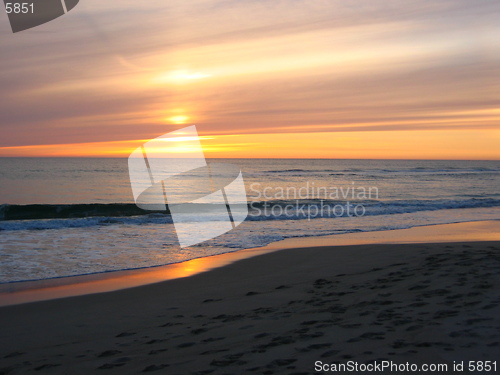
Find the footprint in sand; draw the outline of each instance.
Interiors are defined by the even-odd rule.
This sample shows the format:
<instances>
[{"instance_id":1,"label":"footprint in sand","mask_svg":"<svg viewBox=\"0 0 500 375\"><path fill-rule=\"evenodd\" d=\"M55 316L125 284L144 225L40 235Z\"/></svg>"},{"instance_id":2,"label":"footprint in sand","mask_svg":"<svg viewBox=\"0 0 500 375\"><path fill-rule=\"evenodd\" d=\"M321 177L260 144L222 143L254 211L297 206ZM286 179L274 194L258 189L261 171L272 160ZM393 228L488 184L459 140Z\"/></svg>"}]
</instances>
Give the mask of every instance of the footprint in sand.
<instances>
[{"instance_id":1,"label":"footprint in sand","mask_svg":"<svg viewBox=\"0 0 500 375\"><path fill-rule=\"evenodd\" d=\"M101 366L97 368L103 370L110 369L111 369L125 365L125 363L107 363L102 365Z\"/></svg>"},{"instance_id":2,"label":"footprint in sand","mask_svg":"<svg viewBox=\"0 0 500 375\"><path fill-rule=\"evenodd\" d=\"M23 354L27 354L23 352L21 352L15 351L17 352L13 352L8 354L3 357L6 358L11 358L23 355Z\"/></svg>"},{"instance_id":3,"label":"footprint in sand","mask_svg":"<svg viewBox=\"0 0 500 375\"><path fill-rule=\"evenodd\" d=\"M55 367L60 366L60 364L46 364L39 366L33 369L36 371L44 370L47 369Z\"/></svg>"},{"instance_id":4,"label":"footprint in sand","mask_svg":"<svg viewBox=\"0 0 500 375\"><path fill-rule=\"evenodd\" d=\"M169 366L168 364L162 364L158 365L150 365L143 369L142 372L151 372L161 370Z\"/></svg>"},{"instance_id":5,"label":"footprint in sand","mask_svg":"<svg viewBox=\"0 0 500 375\"><path fill-rule=\"evenodd\" d=\"M97 355L97 357L101 358L103 357L107 357L114 356L114 355L122 353L121 351L117 350L107 350Z\"/></svg>"},{"instance_id":6,"label":"footprint in sand","mask_svg":"<svg viewBox=\"0 0 500 375\"><path fill-rule=\"evenodd\" d=\"M114 337L118 337L117 338L130 336L137 334L134 332L123 332L119 334Z\"/></svg>"},{"instance_id":7,"label":"footprint in sand","mask_svg":"<svg viewBox=\"0 0 500 375\"><path fill-rule=\"evenodd\" d=\"M282 289L286 289L291 288L291 286L285 285L281 285L275 288L275 289L279 290Z\"/></svg>"}]
</instances>

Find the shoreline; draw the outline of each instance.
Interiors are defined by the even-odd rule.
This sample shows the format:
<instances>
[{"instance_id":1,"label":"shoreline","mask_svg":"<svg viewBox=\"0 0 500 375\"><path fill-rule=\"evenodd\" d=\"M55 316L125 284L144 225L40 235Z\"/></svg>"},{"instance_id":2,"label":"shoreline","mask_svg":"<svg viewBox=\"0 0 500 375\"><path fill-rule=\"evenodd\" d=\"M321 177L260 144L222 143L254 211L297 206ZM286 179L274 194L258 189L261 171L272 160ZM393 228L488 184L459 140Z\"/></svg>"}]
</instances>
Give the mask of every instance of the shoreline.
<instances>
[{"instance_id":1,"label":"shoreline","mask_svg":"<svg viewBox=\"0 0 500 375\"><path fill-rule=\"evenodd\" d=\"M396 364L412 363L416 366L438 364L448 367L439 374L455 374L452 364L464 361L495 361L498 355L500 315L499 291L500 279L500 241L462 241L451 242L383 243L328 246L299 247L251 257L213 270L182 278L105 293L98 293L1 307L0 373L12 375L49 373L56 375L102 373L118 375L148 372L178 374L248 374L301 375L315 373L315 363L331 364L392 362ZM386 233L379 241L412 240L426 241L441 235L443 240L478 236L490 229L490 235L498 236L498 222L483 223L470 226L456 225L436 228L425 238L421 231L401 232Z\"/></svg>"},{"instance_id":2,"label":"shoreline","mask_svg":"<svg viewBox=\"0 0 500 375\"><path fill-rule=\"evenodd\" d=\"M0 284L0 307L40 301L98 293L110 292L125 289L188 277L229 265L241 260L282 250L330 246L351 246L367 244L462 242L491 241L500 241L500 220L493 220L417 226L411 228L380 231L351 233L311 237L303 237L289 238L268 244L262 247L246 249L159 266L75 276Z\"/></svg>"}]
</instances>

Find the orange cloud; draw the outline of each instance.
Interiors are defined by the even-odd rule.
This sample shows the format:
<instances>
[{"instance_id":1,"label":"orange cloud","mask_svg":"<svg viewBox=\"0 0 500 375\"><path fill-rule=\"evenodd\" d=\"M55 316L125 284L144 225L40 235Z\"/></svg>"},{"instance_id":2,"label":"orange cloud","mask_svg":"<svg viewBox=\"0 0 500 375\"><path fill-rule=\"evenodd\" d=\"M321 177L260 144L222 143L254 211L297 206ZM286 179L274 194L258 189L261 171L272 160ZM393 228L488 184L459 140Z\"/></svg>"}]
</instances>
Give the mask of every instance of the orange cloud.
<instances>
[{"instance_id":1,"label":"orange cloud","mask_svg":"<svg viewBox=\"0 0 500 375\"><path fill-rule=\"evenodd\" d=\"M396 131L384 132L372 131L352 132L272 133L207 136L201 136L201 143L206 157L211 158L321 158L344 159L453 159L476 160L500 160L500 151L497 146L500 142L500 130L467 130L458 130ZM131 152L148 140L134 140L132 141L102 142L71 144L23 146L15 147L0 147L0 156L63 157L128 157Z\"/></svg>"}]
</instances>

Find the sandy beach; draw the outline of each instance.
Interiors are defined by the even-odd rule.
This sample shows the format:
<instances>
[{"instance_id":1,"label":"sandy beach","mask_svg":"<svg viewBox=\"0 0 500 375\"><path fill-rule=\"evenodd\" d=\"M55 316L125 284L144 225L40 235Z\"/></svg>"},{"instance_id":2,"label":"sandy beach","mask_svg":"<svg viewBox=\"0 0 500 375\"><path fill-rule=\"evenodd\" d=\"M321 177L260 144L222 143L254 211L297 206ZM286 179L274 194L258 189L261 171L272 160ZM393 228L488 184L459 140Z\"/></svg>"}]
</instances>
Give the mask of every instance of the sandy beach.
<instances>
[{"instance_id":1,"label":"sandy beach","mask_svg":"<svg viewBox=\"0 0 500 375\"><path fill-rule=\"evenodd\" d=\"M357 245L348 237L344 244L337 235L334 247L324 238L298 240L301 247L269 252L191 276L122 290L0 307L0 374L46 373L51 374L132 374L146 372L162 374L304 374L323 373L339 364L385 364L447 365L431 373L455 373L452 366L465 360L466 374L468 361L499 361L500 328L500 254L499 221L418 228L373 234ZM284 246L277 243L274 250Z\"/></svg>"}]
</instances>

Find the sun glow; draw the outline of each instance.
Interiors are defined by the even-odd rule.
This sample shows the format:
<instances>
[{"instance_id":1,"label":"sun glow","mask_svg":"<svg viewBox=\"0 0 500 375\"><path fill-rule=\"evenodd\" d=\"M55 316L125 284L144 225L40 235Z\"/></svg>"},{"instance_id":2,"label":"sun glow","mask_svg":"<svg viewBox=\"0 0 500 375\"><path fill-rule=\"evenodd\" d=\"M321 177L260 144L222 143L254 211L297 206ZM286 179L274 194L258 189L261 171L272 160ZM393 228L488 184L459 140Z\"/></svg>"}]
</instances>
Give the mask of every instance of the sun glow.
<instances>
[{"instance_id":1,"label":"sun glow","mask_svg":"<svg viewBox=\"0 0 500 375\"><path fill-rule=\"evenodd\" d=\"M153 82L159 84L183 84L203 79L208 78L213 76L207 73L199 72L192 72L185 70L177 70L161 74L153 78Z\"/></svg>"},{"instance_id":2,"label":"sun glow","mask_svg":"<svg viewBox=\"0 0 500 375\"><path fill-rule=\"evenodd\" d=\"M159 153L178 154L190 153L198 150L198 146L188 143L200 140L205 156L215 158L315 158L354 159L358 158L369 159L442 159L499 160L498 145L500 138L500 130L462 130L406 131L379 132L375 131L290 133L271 133L201 136L194 138L186 134L173 138L165 138L165 143L155 151ZM43 156L88 157L126 157L149 139L106 142L0 147L0 156L25 156L38 157Z\"/></svg>"},{"instance_id":3,"label":"sun glow","mask_svg":"<svg viewBox=\"0 0 500 375\"><path fill-rule=\"evenodd\" d=\"M177 115L175 116L170 117L166 120L168 121L175 124L185 124L189 118L188 116L182 115Z\"/></svg>"}]
</instances>

